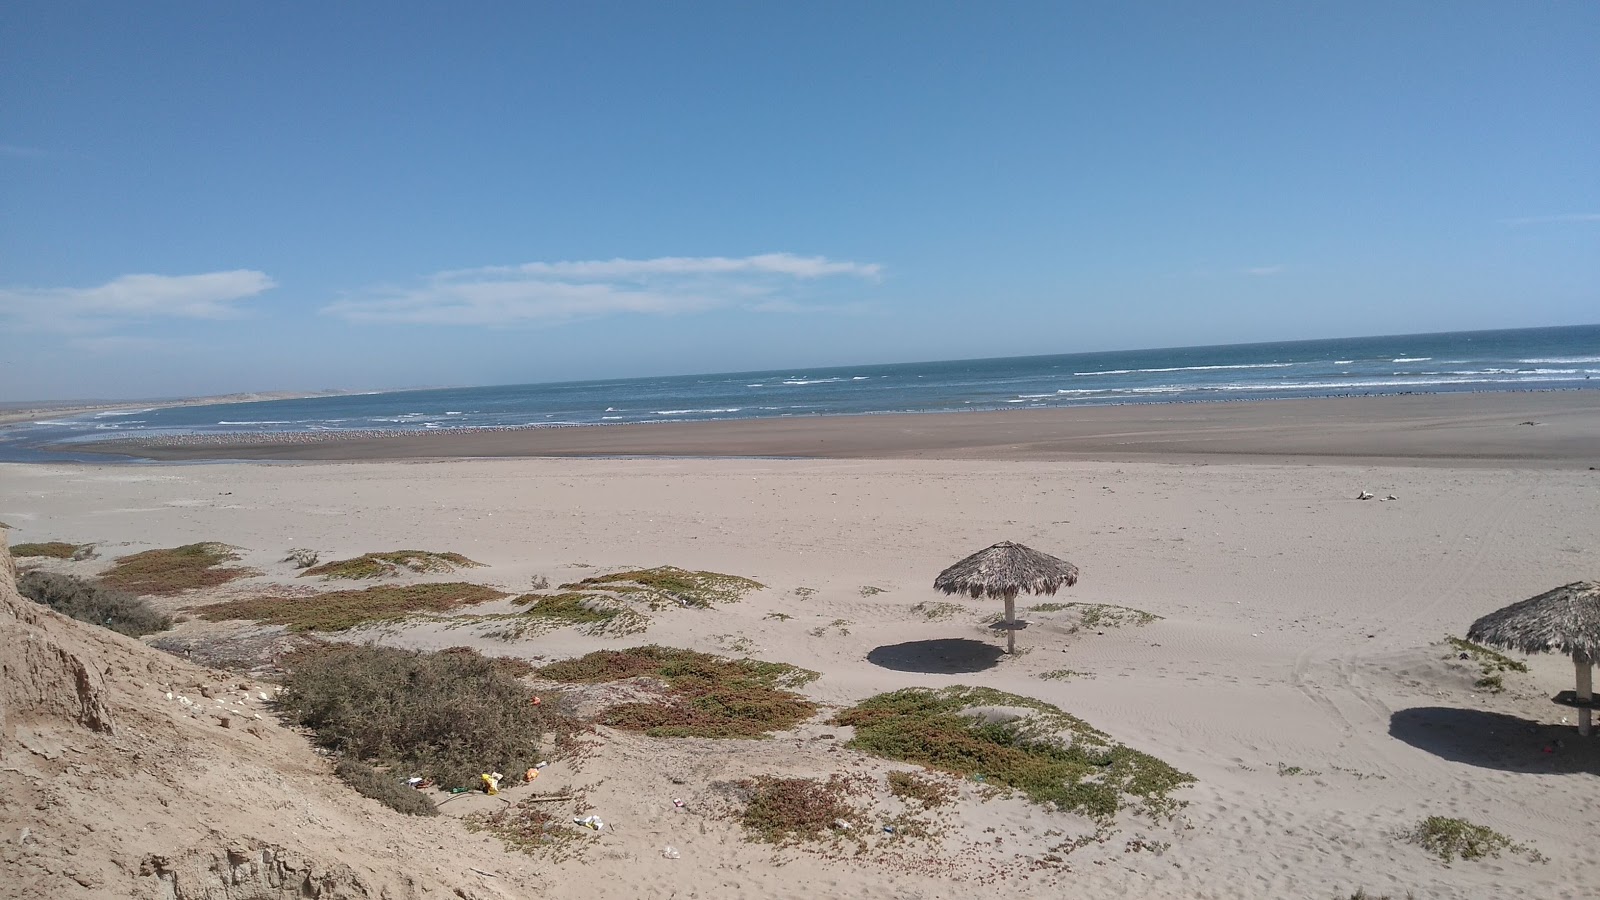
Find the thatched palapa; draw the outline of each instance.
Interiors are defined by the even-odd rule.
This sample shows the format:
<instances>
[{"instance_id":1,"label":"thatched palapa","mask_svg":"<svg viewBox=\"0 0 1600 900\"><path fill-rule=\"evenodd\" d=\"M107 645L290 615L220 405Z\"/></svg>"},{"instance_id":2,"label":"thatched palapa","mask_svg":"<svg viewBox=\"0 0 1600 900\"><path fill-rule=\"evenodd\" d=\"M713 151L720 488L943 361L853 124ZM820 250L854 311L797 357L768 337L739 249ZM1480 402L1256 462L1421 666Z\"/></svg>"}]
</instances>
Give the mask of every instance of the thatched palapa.
<instances>
[{"instance_id":1,"label":"thatched palapa","mask_svg":"<svg viewBox=\"0 0 1600 900\"><path fill-rule=\"evenodd\" d=\"M1509 606L1476 620L1468 631L1468 640L1509 648L1526 653L1558 652L1571 656L1574 660L1577 683L1573 698L1579 708L1579 731L1584 735L1591 731L1592 665L1600 656L1600 584L1591 580L1571 583Z\"/></svg>"},{"instance_id":2,"label":"thatched palapa","mask_svg":"<svg viewBox=\"0 0 1600 900\"><path fill-rule=\"evenodd\" d=\"M1008 631L1008 652L1014 652L1015 629L1014 599L1019 592L1053 595L1062 587L1070 587L1078 581L1079 569L1071 563L1011 541L1002 541L963 559L941 572L934 582L934 588L948 594L965 594L975 598L983 596L1002 598L1005 602L1005 626Z\"/></svg>"}]
</instances>

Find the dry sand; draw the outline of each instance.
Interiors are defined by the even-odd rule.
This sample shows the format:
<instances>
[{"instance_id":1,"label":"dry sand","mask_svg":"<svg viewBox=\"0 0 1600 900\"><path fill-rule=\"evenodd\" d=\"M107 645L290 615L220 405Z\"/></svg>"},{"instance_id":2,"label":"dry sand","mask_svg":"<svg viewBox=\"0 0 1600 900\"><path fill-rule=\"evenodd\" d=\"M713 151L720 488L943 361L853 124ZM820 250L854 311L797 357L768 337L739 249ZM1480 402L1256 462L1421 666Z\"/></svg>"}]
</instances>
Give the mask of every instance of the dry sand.
<instances>
[{"instance_id":1,"label":"dry sand","mask_svg":"<svg viewBox=\"0 0 1600 900\"><path fill-rule=\"evenodd\" d=\"M669 564L749 576L768 586L735 605L661 613L644 636L609 639L560 630L510 643L440 625L369 630L356 637L427 649L470 643L492 653L550 659L647 642L789 662L824 673L805 693L835 706L904 686L984 685L1043 699L1198 777L1174 823L1120 819L1116 836L1068 855L1065 869L1029 867L1055 842L1092 831L1087 822L1010 799L983 799L969 783L941 842L854 859L748 844L718 811L714 782L760 774L880 777L895 766L833 748L846 731L817 723L763 742L668 741L616 733L579 769L558 762L539 787L590 786L589 802L616 830L597 836L577 860L513 861L497 883L513 897L949 897L997 887L1016 897L1329 898L1357 891L1423 898L1597 897L1600 740L1580 741L1547 696L1572 685L1569 662L1538 657L1497 696L1476 690L1477 670L1438 643L1488 610L1600 572L1600 472L1590 471L1596 394L1485 396L1420 424L1403 416L1411 400L1439 411L1442 398L1325 402L1323 422L1272 416L1270 404L1228 404L1228 416L1264 417L1259 428L1227 437L1239 457L1287 453L1284 435L1340 434L1341 464L1200 464L1192 439L1173 442L1170 462L1054 459L511 459L252 465L0 467L0 514L15 541L97 542L101 559L55 566L89 574L121 554L205 539L234 543L263 574L236 591L290 581L287 547L315 547L327 559L408 547L458 551L489 565L465 577L519 591L540 575L557 584L613 567ZM1077 562L1084 578L1056 600L1117 604L1162 616L1151 624L1070 633L1054 613L1032 613L1015 658L905 645L956 638L997 646L979 620L995 606L963 599L949 617L931 620L913 607L947 600L929 588L940 568L999 539L1014 539ZM1442 864L1399 835L1435 813L1488 825L1544 854ZM824 421L830 435L889 417ZM462 838L472 860L483 859L482 838ZM383 845L357 828L351 845ZM1191 409L1156 408L1145 414L1188 416ZM1428 433L1450 452L1424 452ZM1400 466L1361 457L1405 457Z\"/></svg>"}]
</instances>

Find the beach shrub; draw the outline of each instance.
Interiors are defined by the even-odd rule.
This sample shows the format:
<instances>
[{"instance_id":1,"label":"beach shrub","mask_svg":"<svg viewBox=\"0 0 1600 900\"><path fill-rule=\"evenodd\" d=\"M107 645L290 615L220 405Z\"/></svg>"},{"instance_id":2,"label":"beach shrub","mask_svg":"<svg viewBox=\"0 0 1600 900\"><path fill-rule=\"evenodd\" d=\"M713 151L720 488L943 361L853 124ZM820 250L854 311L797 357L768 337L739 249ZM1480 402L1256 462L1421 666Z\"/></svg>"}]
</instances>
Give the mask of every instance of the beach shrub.
<instances>
[{"instance_id":1,"label":"beach shrub","mask_svg":"<svg viewBox=\"0 0 1600 900\"><path fill-rule=\"evenodd\" d=\"M1464 819L1438 816L1429 816L1421 821L1406 837L1447 864L1457 857L1466 860L1499 857L1502 851L1528 856L1533 861L1545 862L1545 857L1526 845L1513 842L1510 838L1485 826L1472 823Z\"/></svg>"},{"instance_id":2,"label":"beach shrub","mask_svg":"<svg viewBox=\"0 0 1600 900\"><path fill-rule=\"evenodd\" d=\"M210 621L241 619L287 625L292 631L339 631L373 623L397 620L418 612L441 613L506 597L506 593L486 586L460 582L397 586L376 586L360 590L336 591L301 597L252 597L201 606L196 611L199 616Z\"/></svg>"},{"instance_id":3,"label":"beach shrub","mask_svg":"<svg viewBox=\"0 0 1600 900\"><path fill-rule=\"evenodd\" d=\"M736 602L751 591L764 588L763 584L747 578L706 571L691 571L671 566L661 566L657 568L630 570L587 578L580 581L561 585L561 589L573 591L601 590L643 601L654 609L670 604L686 607L710 608L716 604Z\"/></svg>"},{"instance_id":4,"label":"beach shrub","mask_svg":"<svg viewBox=\"0 0 1600 900\"><path fill-rule=\"evenodd\" d=\"M798 687L818 677L818 673L785 664L745 659L731 659L694 651L646 645L619 651L604 650L549 665L537 671L541 677L563 682L600 683L646 676L658 679L666 685L660 702L626 703L611 707L601 717L602 724L662 737L754 738L794 726L815 714L815 705L787 688Z\"/></svg>"},{"instance_id":5,"label":"beach shrub","mask_svg":"<svg viewBox=\"0 0 1600 900\"><path fill-rule=\"evenodd\" d=\"M826 781L808 778L783 778L764 776L742 781L734 785L748 796L740 819L748 835L755 841L776 844L785 844L816 839L833 831L840 821L858 829L865 821L864 813L848 801L853 787L846 777L835 773Z\"/></svg>"},{"instance_id":6,"label":"beach shrub","mask_svg":"<svg viewBox=\"0 0 1600 900\"><path fill-rule=\"evenodd\" d=\"M79 552L80 548L88 546L56 541L35 543L22 543L15 545L10 548L11 555L16 559L29 558L71 559Z\"/></svg>"},{"instance_id":7,"label":"beach shrub","mask_svg":"<svg viewBox=\"0 0 1600 900\"><path fill-rule=\"evenodd\" d=\"M576 626L586 634L619 636L641 632L648 628L649 620L645 615L623 605L615 598L602 593L566 591L552 595L526 594L511 600L515 604L528 606L522 622L513 622L494 635L508 639L520 637L531 627L535 629Z\"/></svg>"},{"instance_id":8,"label":"beach shrub","mask_svg":"<svg viewBox=\"0 0 1600 900\"><path fill-rule=\"evenodd\" d=\"M215 542L199 542L174 548L145 551L118 559L109 570L97 578L101 585L147 595L166 595L194 589L218 586L239 578L259 574L255 570L236 567L222 567L223 563L238 560L238 554L227 545Z\"/></svg>"},{"instance_id":9,"label":"beach shrub","mask_svg":"<svg viewBox=\"0 0 1600 900\"><path fill-rule=\"evenodd\" d=\"M1479 665L1481 676L1474 682L1474 687L1488 693L1501 693L1504 689L1503 672L1528 672L1528 665L1477 643L1452 636L1446 636L1445 642L1457 653L1458 658L1467 658Z\"/></svg>"},{"instance_id":10,"label":"beach shrub","mask_svg":"<svg viewBox=\"0 0 1600 900\"><path fill-rule=\"evenodd\" d=\"M442 553L418 550L401 550L392 552L370 553L350 559L339 560L306 568L300 577L319 576L329 579L363 579L390 576L408 572L421 574L454 572L458 569L478 567L483 565L451 551Z\"/></svg>"},{"instance_id":11,"label":"beach shrub","mask_svg":"<svg viewBox=\"0 0 1600 900\"><path fill-rule=\"evenodd\" d=\"M345 758L336 765L335 774L359 793L401 813L418 816L437 816L439 811L435 803L421 793L392 774L380 772L369 765L353 759Z\"/></svg>"},{"instance_id":12,"label":"beach shrub","mask_svg":"<svg viewBox=\"0 0 1600 900\"><path fill-rule=\"evenodd\" d=\"M1105 820L1127 805L1153 817L1172 816L1182 804L1170 797L1172 791L1196 779L1156 758L1119 744L1084 721L1035 699L986 688L956 686L940 690L913 688L877 695L835 716L834 723L856 728L850 746L887 759L912 763L1016 789L1035 802ZM985 712L999 709L1005 715L989 716Z\"/></svg>"},{"instance_id":13,"label":"beach shrub","mask_svg":"<svg viewBox=\"0 0 1600 900\"><path fill-rule=\"evenodd\" d=\"M18 590L25 597L78 620L105 627L134 638L171 628L173 619L150 606L148 602L130 593L101 587L74 576L42 572L27 572L17 579Z\"/></svg>"},{"instance_id":14,"label":"beach shrub","mask_svg":"<svg viewBox=\"0 0 1600 900\"><path fill-rule=\"evenodd\" d=\"M917 801L925 810L951 803L957 796L957 789L948 783L916 773L903 771L890 772L887 778L889 789L893 795L908 801Z\"/></svg>"},{"instance_id":15,"label":"beach shrub","mask_svg":"<svg viewBox=\"0 0 1600 900\"><path fill-rule=\"evenodd\" d=\"M1075 610L1079 614L1081 628L1118 628L1125 625L1142 626L1158 621L1163 617L1142 610L1110 604L1071 602L1047 602L1030 606L1029 610L1035 612L1051 612Z\"/></svg>"},{"instance_id":16,"label":"beach shrub","mask_svg":"<svg viewBox=\"0 0 1600 900\"><path fill-rule=\"evenodd\" d=\"M484 772L520 773L537 762L548 716L560 715L564 705L558 695L543 693L541 705L533 705L529 691L498 662L467 649L426 653L374 646L332 645L303 652L286 661L285 691L279 697L279 707L289 720L312 731L317 744L353 759L376 763L401 772L433 779L443 788L470 788L478 786Z\"/></svg>"}]
</instances>

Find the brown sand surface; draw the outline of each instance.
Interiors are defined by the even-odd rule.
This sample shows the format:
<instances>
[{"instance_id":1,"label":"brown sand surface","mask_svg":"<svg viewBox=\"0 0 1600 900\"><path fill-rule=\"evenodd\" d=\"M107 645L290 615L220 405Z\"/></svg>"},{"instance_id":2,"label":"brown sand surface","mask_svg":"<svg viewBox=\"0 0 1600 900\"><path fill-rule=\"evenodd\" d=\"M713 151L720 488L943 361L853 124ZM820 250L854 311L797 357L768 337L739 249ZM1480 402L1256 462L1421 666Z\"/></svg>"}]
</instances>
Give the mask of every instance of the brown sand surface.
<instances>
[{"instance_id":1,"label":"brown sand surface","mask_svg":"<svg viewBox=\"0 0 1600 900\"><path fill-rule=\"evenodd\" d=\"M220 436L122 441L94 446L155 459L341 460L485 457L651 456L680 457L905 458L1029 460L1068 459L1198 459L1322 462L1359 459L1417 463L1486 461L1545 466L1600 465L1600 390L1556 392L1429 395L1153 405L939 414L903 414L401 434Z\"/></svg>"},{"instance_id":2,"label":"brown sand surface","mask_svg":"<svg viewBox=\"0 0 1600 900\"><path fill-rule=\"evenodd\" d=\"M767 587L734 604L654 613L644 634L609 638L571 628L496 638L504 601L443 621L399 622L342 636L417 648L470 646L538 661L648 642L792 663L823 673L804 693L831 708L905 686L983 685L1047 701L1198 777L1173 822L1120 815L1113 834L1046 864L1052 846L1094 833L1087 820L965 785L937 840L878 847L860 857L750 844L719 808L718 783L764 774L822 777L842 771L880 782L892 765L837 747L850 733L819 719L766 741L659 740L602 728L603 747L580 765L557 760L540 789L587 788L592 811L615 825L573 858L487 862L482 838L448 836L445 822L386 843L394 818L353 796L348 814L328 809L337 787L299 758L283 784L314 784L316 827L296 805L277 828L267 810L246 824L277 842L394 850L368 862L471 886L470 896L777 898L854 897L941 898L995 890L1014 897L1253 898L1380 896L1593 898L1600 864L1600 738L1581 741L1548 696L1572 686L1567 660L1536 656L1496 694L1475 685L1482 672L1441 641L1482 614L1560 584L1600 575L1600 474L1571 463L1593 416L1593 393L1159 409L1186 421L1186 447L1201 446L1207 416L1272 430L1270 410L1323 411L1301 434L1354 429L1422 454L1426 434L1472 455L1415 466L1352 457L1338 463L1196 465L1177 452L1160 462L1053 459L502 459L155 467L20 464L0 467L0 516L14 541L96 542L99 559L47 565L90 575L126 553L208 539L232 543L261 575L228 588L225 596L307 584L283 558L288 547L310 547L328 559L412 547L459 552L488 565L452 575L518 592L628 566L672 565L750 576ZM1145 625L1083 628L1025 595L1018 656L1005 658L983 620L996 604L935 594L930 583L946 564L999 539L1015 539L1077 562L1084 577L1053 600L1128 606L1162 617ZM1547 861L1520 854L1446 864L1402 837L1427 815L1465 817L1535 848ZM132 807L82 839L84 847L131 828L143 853L167 840L176 859L204 837L155 829ZM140 877L112 867L96 889L26 869L64 897L130 896ZM31 802L2 807L7 837L25 827L61 840ZM234 800L173 801L225 836ZM1498 459L1519 441L1546 442L1531 461ZM195 750L224 773L232 744ZM1034 417L1005 414L947 418L1005 423ZM195 620L178 626L180 637L222 627ZM206 595L167 601L180 608L216 598Z\"/></svg>"}]
</instances>

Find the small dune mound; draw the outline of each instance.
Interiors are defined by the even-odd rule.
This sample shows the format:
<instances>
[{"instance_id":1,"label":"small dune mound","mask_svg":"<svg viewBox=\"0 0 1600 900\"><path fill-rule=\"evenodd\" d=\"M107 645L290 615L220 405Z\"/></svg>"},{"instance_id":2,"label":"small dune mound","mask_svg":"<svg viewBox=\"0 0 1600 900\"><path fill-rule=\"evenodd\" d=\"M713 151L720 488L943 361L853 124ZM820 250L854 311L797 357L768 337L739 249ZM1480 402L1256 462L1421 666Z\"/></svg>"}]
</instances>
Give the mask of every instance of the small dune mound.
<instances>
[{"instance_id":1,"label":"small dune mound","mask_svg":"<svg viewBox=\"0 0 1600 900\"><path fill-rule=\"evenodd\" d=\"M1170 816L1183 805L1169 795L1195 779L1158 759L1115 742L1105 733L1045 702L992 689L957 686L939 690L913 688L877 695L835 716L835 724L856 727L850 746L878 756L966 776L981 776L989 783L1015 789L1036 802L1106 821L1127 806L1154 817Z\"/></svg>"},{"instance_id":2,"label":"small dune mound","mask_svg":"<svg viewBox=\"0 0 1600 900\"><path fill-rule=\"evenodd\" d=\"M692 571L670 566L661 566L656 568L629 570L587 578L580 581L561 585L562 591L603 591L643 603L653 610L669 605L699 608L710 608L719 603L735 603L751 591L763 589L764 585L749 578L706 571Z\"/></svg>"},{"instance_id":3,"label":"small dune mound","mask_svg":"<svg viewBox=\"0 0 1600 900\"><path fill-rule=\"evenodd\" d=\"M396 576L405 573L425 574L454 572L460 569L479 567L483 565L457 553L416 550L401 550L389 552L370 553L350 559L338 560L306 568L300 576L318 576L328 579L363 579Z\"/></svg>"},{"instance_id":4,"label":"small dune mound","mask_svg":"<svg viewBox=\"0 0 1600 900\"><path fill-rule=\"evenodd\" d=\"M245 620L286 625L292 631L341 631L364 625L398 620L417 613L444 613L506 597L507 593L486 586L462 582L449 582L396 586L375 586L360 590L335 591L305 596L283 597L252 597L200 606L196 611L203 618L211 621Z\"/></svg>"},{"instance_id":5,"label":"small dune mound","mask_svg":"<svg viewBox=\"0 0 1600 900\"><path fill-rule=\"evenodd\" d=\"M28 558L42 558L68 560L78 558L89 550L90 546L57 541L17 544L11 548L12 556L17 559Z\"/></svg>"},{"instance_id":6,"label":"small dune mound","mask_svg":"<svg viewBox=\"0 0 1600 900\"><path fill-rule=\"evenodd\" d=\"M598 683L618 682L630 679L652 679L661 685L655 699L614 704L601 713L602 724L664 737L754 738L790 728L815 714L815 705L791 690L817 678L818 673L785 664L746 659L735 660L694 651L656 646L646 646L614 651L598 651L543 667L535 674L555 682Z\"/></svg>"},{"instance_id":7,"label":"small dune mound","mask_svg":"<svg viewBox=\"0 0 1600 900\"><path fill-rule=\"evenodd\" d=\"M230 546L216 542L199 542L174 548L150 550L120 558L97 579L102 585L143 595L168 595L201 588L215 587L237 579L260 574L256 570L239 567L223 567L224 563L238 560L238 553Z\"/></svg>"}]
</instances>

